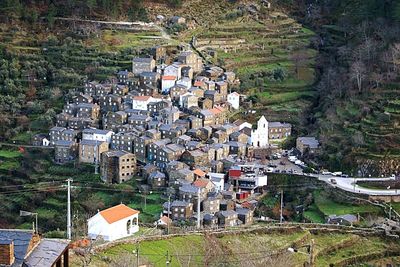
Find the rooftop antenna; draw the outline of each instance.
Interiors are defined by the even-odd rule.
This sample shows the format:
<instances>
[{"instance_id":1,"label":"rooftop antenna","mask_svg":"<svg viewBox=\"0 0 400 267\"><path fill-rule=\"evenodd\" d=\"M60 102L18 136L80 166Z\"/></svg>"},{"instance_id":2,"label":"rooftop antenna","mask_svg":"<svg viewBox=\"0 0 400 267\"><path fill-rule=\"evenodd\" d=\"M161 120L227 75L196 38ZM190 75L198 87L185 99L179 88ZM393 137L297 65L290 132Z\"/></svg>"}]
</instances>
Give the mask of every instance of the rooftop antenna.
<instances>
[{"instance_id":1,"label":"rooftop antenna","mask_svg":"<svg viewBox=\"0 0 400 267\"><path fill-rule=\"evenodd\" d=\"M35 220L33 227L33 229L37 235L38 233L38 213L35 213L27 211L20 210L20 216L22 217L31 216L35 216Z\"/></svg>"}]
</instances>

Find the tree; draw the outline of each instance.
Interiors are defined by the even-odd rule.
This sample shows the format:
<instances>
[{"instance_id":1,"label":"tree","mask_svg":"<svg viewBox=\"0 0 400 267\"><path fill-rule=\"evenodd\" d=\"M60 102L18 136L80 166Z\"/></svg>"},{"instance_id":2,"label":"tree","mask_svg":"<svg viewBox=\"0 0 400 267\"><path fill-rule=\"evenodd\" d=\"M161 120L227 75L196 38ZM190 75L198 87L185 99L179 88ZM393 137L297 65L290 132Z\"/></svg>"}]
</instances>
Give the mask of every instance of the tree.
<instances>
[{"instance_id":1,"label":"tree","mask_svg":"<svg viewBox=\"0 0 400 267\"><path fill-rule=\"evenodd\" d=\"M356 81L356 84L359 92L363 91L362 90L362 84L366 74L366 67L364 63L360 60L356 60L351 66L350 75L351 79Z\"/></svg>"},{"instance_id":2,"label":"tree","mask_svg":"<svg viewBox=\"0 0 400 267\"><path fill-rule=\"evenodd\" d=\"M57 13L57 10L53 3L51 5L50 3L47 13L47 19L49 26L50 27L52 28L54 24L55 20L55 17Z\"/></svg>"},{"instance_id":3,"label":"tree","mask_svg":"<svg viewBox=\"0 0 400 267\"><path fill-rule=\"evenodd\" d=\"M97 1L95 0L87 0L87 6L89 9L90 14L92 14L93 10L93 9L97 7Z\"/></svg>"}]
</instances>

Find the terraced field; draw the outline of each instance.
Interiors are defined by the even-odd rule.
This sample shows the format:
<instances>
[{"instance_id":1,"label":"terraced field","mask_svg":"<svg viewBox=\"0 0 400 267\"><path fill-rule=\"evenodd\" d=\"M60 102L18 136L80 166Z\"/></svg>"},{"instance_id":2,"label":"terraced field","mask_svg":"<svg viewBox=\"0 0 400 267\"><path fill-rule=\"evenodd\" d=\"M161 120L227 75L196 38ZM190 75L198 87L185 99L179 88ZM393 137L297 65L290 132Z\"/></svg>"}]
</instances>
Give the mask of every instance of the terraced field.
<instances>
[{"instance_id":1,"label":"terraced field","mask_svg":"<svg viewBox=\"0 0 400 267\"><path fill-rule=\"evenodd\" d=\"M303 27L284 14L272 11L266 19L256 19L247 15L232 20L226 19L210 26L198 28L182 35L187 40L192 36L196 37L195 47L211 61L237 73L241 81L240 91L255 98L255 108L262 114L266 114L269 120L280 120L298 123L301 112L309 106L316 93L310 88L315 79L313 66L317 51L309 48L310 38L314 36L313 32ZM209 50L217 51L217 56L213 58L207 55Z\"/></svg>"},{"instance_id":2,"label":"terraced field","mask_svg":"<svg viewBox=\"0 0 400 267\"><path fill-rule=\"evenodd\" d=\"M364 237L353 234L329 233L321 233L298 230L294 232L281 231L266 233L250 233L238 235L226 235L217 237L210 235L197 235L182 237L176 237L160 240L140 242L139 246L140 263L155 266L164 266L167 250L172 260L170 266L221 266L221 264L228 264L228 266L267 266L303 266L303 263L308 261L309 257L301 253L292 254L287 251L287 247L299 247L310 244L311 240L314 240L314 256L316 266L347 266L351 264L364 264L381 259L389 260L393 264L400 262L394 257L389 259L387 255L395 256L400 254L400 247L398 243L378 237ZM96 255L91 266L107 266L107 264L121 264L121 255L134 263L135 257L130 253L136 249L136 244L125 244L112 247ZM73 258L73 267L79 259ZM270 258L270 254L278 255ZM304 247L301 252L306 252Z\"/></svg>"}]
</instances>

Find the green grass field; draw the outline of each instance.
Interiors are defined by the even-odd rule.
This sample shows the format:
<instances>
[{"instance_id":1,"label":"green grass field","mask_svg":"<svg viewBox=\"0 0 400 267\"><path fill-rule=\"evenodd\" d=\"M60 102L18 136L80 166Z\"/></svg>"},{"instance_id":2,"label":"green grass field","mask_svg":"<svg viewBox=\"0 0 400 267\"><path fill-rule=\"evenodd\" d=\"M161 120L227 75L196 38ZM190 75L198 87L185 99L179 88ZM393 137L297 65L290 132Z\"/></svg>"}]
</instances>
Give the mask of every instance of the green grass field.
<instances>
[{"instance_id":1,"label":"green grass field","mask_svg":"<svg viewBox=\"0 0 400 267\"><path fill-rule=\"evenodd\" d=\"M292 246L297 247L309 244L313 238L316 266L339 266L347 260L353 260L353 264L361 265L377 259L389 251L399 251L400 247L396 242L375 237L364 237L352 234L331 233L327 234L299 230L291 233L275 232L263 234L257 234L249 233L237 235L226 235L218 237L207 235L192 235L181 237L172 237L164 240L146 241L140 242L138 246L134 244L124 244L111 247L95 256L90 266L109 266L109 264L121 264L121 258L129 258L133 265L136 259L134 252L139 247L139 253L140 263L158 267L165 266L166 254L170 255L172 260L170 266L244 266L250 262L262 264L257 266L266 266L267 255L280 250L284 252L275 260L280 264L284 263L288 266L301 266L308 260L308 256L301 253L294 254L287 252L287 248ZM72 266L78 266L78 260L75 255L72 260ZM366 262L361 257L366 255L372 255ZM335 251L334 247L341 247Z\"/></svg>"},{"instance_id":2,"label":"green grass field","mask_svg":"<svg viewBox=\"0 0 400 267\"><path fill-rule=\"evenodd\" d=\"M0 158L12 159L17 158L21 156L21 153L19 151L13 150L0 150Z\"/></svg>"},{"instance_id":3,"label":"green grass field","mask_svg":"<svg viewBox=\"0 0 400 267\"><path fill-rule=\"evenodd\" d=\"M346 204L342 203L338 203L321 194L321 191L315 191L313 195L314 195L315 206L325 215L336 215L353 214L355 215L359 213L363 214L367 213L378 214L381 212L380 208L369 204L360 205Z\"/></svg>"}]
</instances>

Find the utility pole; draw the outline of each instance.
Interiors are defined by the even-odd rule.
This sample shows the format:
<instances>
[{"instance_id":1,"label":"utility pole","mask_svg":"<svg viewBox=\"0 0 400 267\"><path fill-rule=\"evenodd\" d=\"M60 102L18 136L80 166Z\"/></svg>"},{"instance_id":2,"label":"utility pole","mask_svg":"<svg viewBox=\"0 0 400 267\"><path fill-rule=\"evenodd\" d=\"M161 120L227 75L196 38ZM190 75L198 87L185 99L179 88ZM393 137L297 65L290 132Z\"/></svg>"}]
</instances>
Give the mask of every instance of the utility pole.
<instances>
[{"instance_id":1,"label":"utility pole","mask_svg":"<svg viewBox=\"0 0 400 267\"><path fill-rule=\"evenodd\" d=\"M201 225L200 214L200 192L201 188L199 186L198 190L197 203L197 229L200 229Z\"/></svg>"},{"instance_id":2,"label":"utility pole","mask_svg":"<svg viewBox=\"0 0 400 267\"><path fill-rule=\"evenodd\" d=\"M167 216L168 215L167 229L167 233L169 236L170 230L170 215L171 209L170 211L171 203L171 195L169 192L168 201L168 212Z\"/></svg>"},{"instance_id":3,"label":"utility pole","mask_svg":"<svg viewBox=\"0 0 400 267\"><path fill-rule=\"evenodd\" d=\"M71 220L71 186L71 182L74 181L70 178L68 179L67 180L67 202L68 200L67 207L67 238L71 240L71 227L72 229Z\"/></svg>"},{"instance_id":4,"label":"utility pole","mask_svg":"<svg viewBox=\"0 0 400 267\"><path fill-rule=\"evenodd\" d=\"M139 248L137 243L136 250L136 266L139 267Z\"/></svg>"},{"instance_id":5,"label":"utility pole","mask_svg":"<svg viewBox=\"0 0 400 267\"><path fill-rule=\"evenodd\" d=\"M166 267L168 267L169 266L171 262L171 258L169 254L169 251L167 251L166 256Z\"/></svg>"},{"instance_id":6,"label":"utility pole","mask_svg":"<svg viewBox=\"0 0 400 267\"><path fill-rule=\"evenodd\" d=\"M284 222L283 221L283 190L281 190L281 195L280 210L280 223Z\"/></svg>"},{"instance_id":7,"label":"utility pole","mask_svg":"<svg viewBox=\"0 0 400 267\"><path fill-rule=\"evenodd\" d=\"M98 154L99 156L98 150L99 152L98 146L98 142L96 139L95 154L95 174L98 174Z\"/></svg>"}]
</instances>

